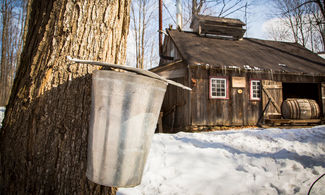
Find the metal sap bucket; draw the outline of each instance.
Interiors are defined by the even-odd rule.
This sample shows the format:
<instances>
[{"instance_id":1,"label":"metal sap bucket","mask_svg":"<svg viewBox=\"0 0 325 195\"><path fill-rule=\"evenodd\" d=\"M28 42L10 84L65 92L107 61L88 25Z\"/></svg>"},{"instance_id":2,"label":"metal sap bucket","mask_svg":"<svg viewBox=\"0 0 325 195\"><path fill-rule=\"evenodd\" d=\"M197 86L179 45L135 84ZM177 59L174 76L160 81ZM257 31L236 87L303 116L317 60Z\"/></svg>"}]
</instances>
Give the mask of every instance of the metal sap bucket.
<instances>
[{"instance_id":1,"label":"metal sap bucket","mask_svg":"<svg viewBox=\"0 0 325 195\"><path fill-rule=\"evenodd\" d=\"M87 177L92 181L99 184L107 186L126 187L132 187L140 184L147 156L150 149L151 142L156 126L167 85L167 82L138 74L129 72L121 72L102 70L94 72L93 77L92 100L92 106L90 122L90 127L88 139L88 150Z\"/></svg>"}]
</instances>

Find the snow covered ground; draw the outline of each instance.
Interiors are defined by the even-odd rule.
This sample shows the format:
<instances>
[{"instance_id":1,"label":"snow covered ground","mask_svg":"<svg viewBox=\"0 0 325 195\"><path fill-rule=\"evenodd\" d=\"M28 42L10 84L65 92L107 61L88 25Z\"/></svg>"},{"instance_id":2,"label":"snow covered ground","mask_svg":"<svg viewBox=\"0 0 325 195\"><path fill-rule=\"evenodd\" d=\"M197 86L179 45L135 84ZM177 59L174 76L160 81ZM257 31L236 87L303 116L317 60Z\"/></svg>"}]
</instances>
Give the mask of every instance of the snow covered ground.
<instances>
[{"instance_id":1,"label":"snow covered ground","mask_svg":"<svg viewBox=\"0 0 325 195\"><path fill-rule=\"evenodd\" d=\"M159 134L155 134L144 173L141 185L133 188L119 188L118 195L137 195L141 194L150 195L160 194L167 195L185 195L246 194L307 194L309 188L314 181L325 172L325 126L318 126L313 128L301 129L280 129L276 128L266 129L251 129L211 132L197 133ZM325 194L325 176L312 187L311 194Z\"/></svg>"},{"instance_id":2,"label":"snow covered ground","mask_svg":"<svg viewBox=\"0 0 325 195\"><path fill-rule=\"evenodd\" d=\"M209 195L221 194L223 195L234 194L306 194L314 181L325 172L325 126L318 126L313 128L299 129L280 129L276 128L266 129L251 129L195 133L161 134L155 134L145 169L141 185L133 188L119 188L118 195ZM311 194L325 194L325 176L313 186ZM0 106L0 123L3 117L4 108Z\"/></svg>"}]
</instances>

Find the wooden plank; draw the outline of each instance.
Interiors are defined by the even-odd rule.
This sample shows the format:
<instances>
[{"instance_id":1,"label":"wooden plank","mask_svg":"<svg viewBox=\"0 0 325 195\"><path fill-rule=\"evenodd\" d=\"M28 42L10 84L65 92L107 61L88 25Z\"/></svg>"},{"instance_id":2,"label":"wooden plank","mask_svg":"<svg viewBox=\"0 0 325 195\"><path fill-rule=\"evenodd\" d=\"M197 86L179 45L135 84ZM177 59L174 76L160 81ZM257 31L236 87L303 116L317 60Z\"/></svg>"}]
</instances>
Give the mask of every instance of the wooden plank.
<instances>
[{"instance_id":1,"label":"wooden plank","mask_svg":"<svg viewBox=\"0 0 325 195\"><path fill-rule=\"evenodd\" d=\"M321 124L321 119L316 119L302 120L286 119L267 119L266 118L265 123L272 126L290 125L304 125L317 124Z\"/></svg>"},{"instance_id":2,"label":"wooden plank","mask_svg":"<svg viewBox=\"0 0 325 195\"><path fill-rule=\"evenodd\" d=\"M211 109L206 106L209 105L209 79L205 79L208 78L207 71L202 69L200 69L202 81L201 95L200 99L201 98L200 112L204 112L202 114L202 124L207 125L209 124L208 118L211 113Z\"/></svg>"},{"instance_id":3,"label":"wooden plank","mask_svg":"<svg viewBox=\"0 0 325 195\"><path fill-rule=\"evenodd\" d=\"M246 86L247 86L245 90L247 95L245 96L246 100L244 100L248 103L246 103L245 114L247 118L247 121L245 121L244 125L257 125L257 123L260 117L262 112L266 105L266 103L263 108L262 106L262 96L260 101L258 101L250 100L250 79L255 78L259 78L259 76L256 76L254 72L247 72L241 75L241 76L245 76L247 78L246 81Z\"/></svg>"},{"instance_id":4,"label":"wooden plank","mask_svg":"<svg viewBox=\"0 0 325 195\"><path fill-rule=\"evenodd\" d=\"M263 88L267 89L282 89L282 85L268 85Z\"/></svg>"},{"instance_id":5,"label":"wooden plank","mask_svg":"<svg viewBox=\"0 0 325 195\"><path fill-rule=\"evenodd\" d=\"M177 100L176 99L177 104L176 115L176 125L175 127L179 129L184 127L186 122L185 113L187 108L186 104L189 103L186 101L186 97L185 94L186 94L185 90L180 90L178 87L176 92L177 92L176 96ZM184 78L180 78L176 79L177 82L185 84L184 83L184 79L186 78L182 77Z\"/></svg>"},{"instance_id":6,"label":"wooden plank","mask_svg":"<svg viewBox=\"0 0 325 195\"><path fill-rule=\"evenodd\" d=\"M321 97L322 101L322 105L320 105L321 107L321 112L323 117L325 117L325 83L322 83L321 86L321 95L322 99Z\"/></svg>"},{"instance_id":7,"label":"wooden plank","mask_svg":"<svg viewBox=\"0 0 325 195\"><path fill-rule=\"evenodd\" d=\"M262 88L266 95L270 98L271 102L274 106L278 112L279 113L281 113L281 109L280 108L277 104L272 96L268 91L267 89L263 88Z\"/></svg>"},{"instance_id":8,"label":"wooden plank","mask_svg":"<svg viewBox=\"0 0 325 195\"><path fill-rule=\"evenodd\" d=\"M185 66L181 63L183 63L183 60L176 60L178 61L174 61L166 64L160 64L160 65L153 68L149 69L149 71L153 72L159 75L159 71L160 72L167 70L175 69L175 67L181 67L182 65Z\"/></svg>"},{"instance_id":9,"label":"wooden plank","mask_svg":"<svg viewBox=\"0 0 325 195\"><path fill-rule=\"evenodd\" d=\"M260 115L261 113L259 112L263 110L261 101L253 101L249 100L249 96L247 95L246 98L247 106L247 110L245 111L247 114L247 122L245 122L245 125L256 125L258 121ZM248 92L246 93L249 94L249 88L246 91Z\"/></svg>"},{"instance_id":10,"label":"wooden plank","mask_svg":"<svg viewBox=\"0 0 325 195\"><path fill-rule=\"evenodd\" d=\"M232 36L237 37L242 37L246 30L241 27L227 26L222 25L206 24L202 24L201 31L201 33L213 33Z\"/></svg>"},{"instance_id":11,"label":"wooden plank","mask_svg":"<svg viewBox=\"0 0 325 195\"><path fill-rule=\"evenodd\" d=\"M192 104L192 91L188 91L187 94L188 92L188 99L187 97L188 105L188 109L187 113L184 114L187 114L187 122L186 126L188 126L192 125L192 114L191 116L192 110L191 106ZM190 67L189 65L187 70L188 72L188 87L189 85L192 89L193 88L192 83L192 72Z\"/></svg>"},{"instance_id":12,"label":"wooden plank","mask_svg":"<svg viewBox=\"0 0 325 195\"><path fill-rule=\"evenodd\" d=\"M236 21L227 21L227 19L225 18L223 18L222 21L210 20L204 20L206 19L200 20L202 22L200 23L215 25L230 26L239 28L243 28L241 27L246 25L243 23L239 23Z\"/></svg>"},{"instance_id":13,"label":"wooden plank","mask_svg":"<svg viewBox=\"0 0 325 195\"><path fill-rule=\"evenodd\" d=\"M259 124L261 123L263 118L264 118L264 116L268 109L271 101L270 97L269 100L263 110L258 120L257 125L261 125Z\"/></svg>"},{"instance_id":14,"label":"wooden plank","mask_svg":"<svg viewBox=\"0 0 325 195\"><path fill-rule=\"evenodd\" d=\"M287 119L266 119L266 121L269 121L275 123L280 123L284 124L295 123L295 124L302 123L317 123L321 122L321 119L305 119L301 120Z\"/></svg>"},{"instance_id":15,"label":"wooden plank","mask_svg":"<svg viewBox=\"0 0 325 195\"><path fill-rule=\"evenodd\" d=\"M158 73L158 75L167 79L172 79L184 77L185 73L185 68L179 68L181 69L170 70L166 70Z\"/></svg>"},{"instance_id":16,"label":"wooden plank","mask_svg":"<svg viewBox=\"0 0 325 195\"><path fill-rule=\"evenodd\" d=\"M241 94L243 99L242 106L243 110L242 125L248 125L248 121L250 117L253 117L250 115L248 115L252 112L248 112L248 107L249 97L250 99L249 91L247 91L247 88L243 88L245 89L242 89L242 93ZM245 84L246 82L246 76L245 78ZM240 94L240 93L238 94L239 96ZM237 92L238 93L238 89Z\"/></svg>"},{"instance_id":17,"label":"wooden plank","mask_svg":"<svg viewBox=\"0 0 325 195\"><path fill-rule=\"evenodd\" d=\"M265 114L267 117L269 113L281 113L281 111L280 104L281 106L283 99L282 88L282 84L283 83L270 80L262 80L262 104L262 108L265 108L270 96L272 100L269 108Z\"/></svg>"},{"instance_id":18,"label":"wooden plank","mask_svg":"<svg viewBox=\"0 0 325 195\"><path fill-rule=\"evenodd\" d=\"M160 112L158 123L158 131L159 133L163 133L163 121L162 123L163 112Z\"/></svg>"},{"instance_id":19,"label":"wooden plank","mask_svg":"<svg viewBox=\"0 0 325 195\"><path fill-rule=\"evenodd\" d=\"M234 125L243 125L244 114L245 106L244 101L245 103L244 98L246 95L247 94L243 91L242 93L238 93L236 88L230 88L229 91L231 100L232 100L230 104L231 104L232 111L231 124Z\"/></svg>"},{"instance_id":20,"label":"wooden plank","mask_svg":"<svg viewBox=\"0 0 325 195\"><path fill-rule=\"evenodd\" d=\"M234 77L233 75L231 82L232 80L232 88L245 88L246 86L246 78L244 77Z\"/></svg>"},{"instance_id":21,"label":"wooden plank","mask_svg":"<svg viewBox=\"0 0 325 195\"><path fill-rule=\"evenodd\" d=\"M218 17L212 16L194 15L193 18L193 23L197 22L198 23L204 23L219 24L223 24L237 26L245 26L246 24L237 19L225 18Z\"/></svg>"},{"instance_id":22,"label":"wooden plank","mask_svg":"<svg viewBox=\"0 0 325 195\"><path fill-rule=\"evenodd\" d=\"M191 116L192 114L192 125L202 125L202 121L200 120L203 118L201 114L200 105L201 105L205 102L201 102L201 98L205 95L200 93L204 93L204 90L201 88L204 87L203 79L201 78L200 71L201 73L200 69L193 69L193 74L192 78L194 78L197 82L195 87L193 87L192 94L192 98L191 103L192 103L191 107L192 111Z\"/></svg>"}]
</instances>

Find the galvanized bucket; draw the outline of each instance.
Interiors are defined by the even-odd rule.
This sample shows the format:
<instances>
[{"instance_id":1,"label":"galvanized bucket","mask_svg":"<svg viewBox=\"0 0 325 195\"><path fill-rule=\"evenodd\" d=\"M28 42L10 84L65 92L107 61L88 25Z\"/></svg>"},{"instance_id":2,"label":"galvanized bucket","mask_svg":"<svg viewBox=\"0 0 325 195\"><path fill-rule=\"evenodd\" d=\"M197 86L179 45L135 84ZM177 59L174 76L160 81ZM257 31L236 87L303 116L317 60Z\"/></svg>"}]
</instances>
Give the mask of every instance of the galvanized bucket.
<instances>
[{"instance_id":1,"label":"galvanized bucket","mask_svg":"<svg viewBox=\"0 0 325 195\"><path fill-rule=\"evenodd\" d=\"M131 187L140 184L146 160L159 115L161 106L167 86L167 82L130 72L119 72L103 70L94 71L93 77L92 100L92 106L90 122L90 127L88 139L88 150L87 177L92 181L99 184L107 186L124 187Z\"/></svg>"}]
</instances>

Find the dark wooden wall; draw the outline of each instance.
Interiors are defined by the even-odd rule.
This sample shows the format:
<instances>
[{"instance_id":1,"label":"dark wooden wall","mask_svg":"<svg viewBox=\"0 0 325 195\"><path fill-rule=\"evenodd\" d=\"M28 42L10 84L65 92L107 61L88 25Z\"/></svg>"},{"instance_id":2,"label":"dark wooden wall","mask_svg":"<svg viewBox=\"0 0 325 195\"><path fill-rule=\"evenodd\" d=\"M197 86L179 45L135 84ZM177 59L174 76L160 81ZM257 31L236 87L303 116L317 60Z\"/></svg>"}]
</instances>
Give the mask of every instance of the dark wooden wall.
<instances>
[{"instance_id":1,"label":"dark wooden wall","mask_svg":"<svg viewBox=\"0 0 325 195\"><path fill-rule=\"evenodd\" d=\"M190 125L199 126L203 125L211 126L220 125L224 126L251 125L256 125L259 117L268 99L265 93L262 93L262 97L260 101L250 99L250 80L261 80L261 84L267 84L266 89L273 98L275 103L280 107L283 100L282 97L282 82L291 83L320 83L325 81L325 78L320 76L312 76L293 74L287 74L256 71L243 71L227 69L213 68L210 66L191 66L191 73L192 77L198 85L194 87L191 93L191 121ZM228 90L229 99L209 99L209 78L215 76L226 77L229 85ZM232 81L232 77L245 77L246 83L246 87L243 88L234 88ZM268 113L273 114L278 113L272 104L269 108ZM325 111L324 104L320 104L321 110ZM242 93L238 93L238 89L242 89ZM318 90L313 93L318 93ZM323 98L325 98L323 93Z\"/></svg>"},{"instance_id":2,"label":"dark wooden wall","mask_svg":"<svg viewBox=\"0 0 325 195\"><path fill-rule=\"evenodd\" d=\"M169 63L174 62L178 60L181 60L182 58L179 52L178 51L177 47L173 43L170 36L165 36L162 53L162 56L160 56L160 60L159 65L164 65Z\"/></svg>"},{"instance_id":3,"label":"dark wooden wall","mask_svg":"<svg viewBox=\"0 0 325 195\"><path fill-rule=\"evenodd\" d=\"M177 132L181 130L192 130L191 128L199 126L239 126L256 125L260 115L268 99L263 92L262 97L260 101L250 99L250 79L261 80L261 83L268 84L267 88L271 95L275 98L275 102L281 107L282 97L282 82L287 83L319 83L320 91L314 93L321 93L325 99L324 89L324 85L320 85L320 83L324 82L325 78L320 76L310 76L294 74L286 74L257 71L245 71L233 69L228 69L214 68L210 66L187 66L184 61L176 64L158 67L153 71L168 78L192 88L191 92L169 85L165 97L162 108L162 112L164 112L163 121L164 132ZM228 86L228 99L209 99L209 78L214 76L227 77ZM246 87L234 88L232 81L232 77L245 77ZM276 113L274 106L270 106L269 113ZM322 98L321 110L325 110L325 102ZM242 90L242 93L238 93L238 90Z\"/></svg>"},{"instance_id":4,"label":"dark wooden wall","mask_svg":"<svg viewBox=\"0 0 325 195\"><path fill-rule=\"evenodd\" d=\"M320 91L321 95L321 99L320 97L321 101L322 104L320 106L322 111L323 110L322 114L321 112L322 117L324 117L325 119L325 83L323 83L321 85L321 91L320 89L321 93ZM325 80L323 81L325 82Z\"/></svg>"},{"instance_id":5,"label":"dark wooden wall","mask_svg":"<svg viewBox=\"0 0 325 195\"><path fill-rule=\"evenodd\" d=\"M192 121L191 125L195 125L199 126L203 125L212 126L229 126L256 125L261 109L261 101L255 100L250 100L250 79L259 79L254 75L245 73L225 71L221 69L207 69L198 66L197 68L191 68L192 77L196 82L196 86L194 86L191 95L191 106L192 110L191 117ZM227 77L228 87L228 99L209 99L209 78L213 76ZM246 77L246 87L234 88L232 85L232 76L241 77ZM240 89L243 93L237 93Z\"/></svg>"},{"instance_id":6,"label":"dark wooden wall","mask_svg":"<svg viewBox=\"0 0 325 195\"><path fill-rule=\"evenodd\" d=\"M178 87L176 87L172 85L168 85L162 107L163 117L163 126L164 132L168 132L170 133L177 132L182 128L183 128L189 124L187 113L189 113L189 107L188 94L189 92L185 90ZM180 78L174 78L173 80L179 83L185 84L187 79L186 77L182 77Z\"/></svg>"},{"instance_id":7,"label":"dark wooden wall","mask_svg":"<svg viewBox=\"0 0 325 195\"><path fill-rule=\"evenodd\" d=\"M263 80L261 81L262 87L262 106L263 110L267 105L270 100L270 102L268 108L267 108L263 114L265 115L263 116L269 118L269 116L273 116L273 117L278 115L280 118L281 114L281 105L283 101L283 93L282 82L280 82L269 80Z\"/></svg>"}]
</instances>

